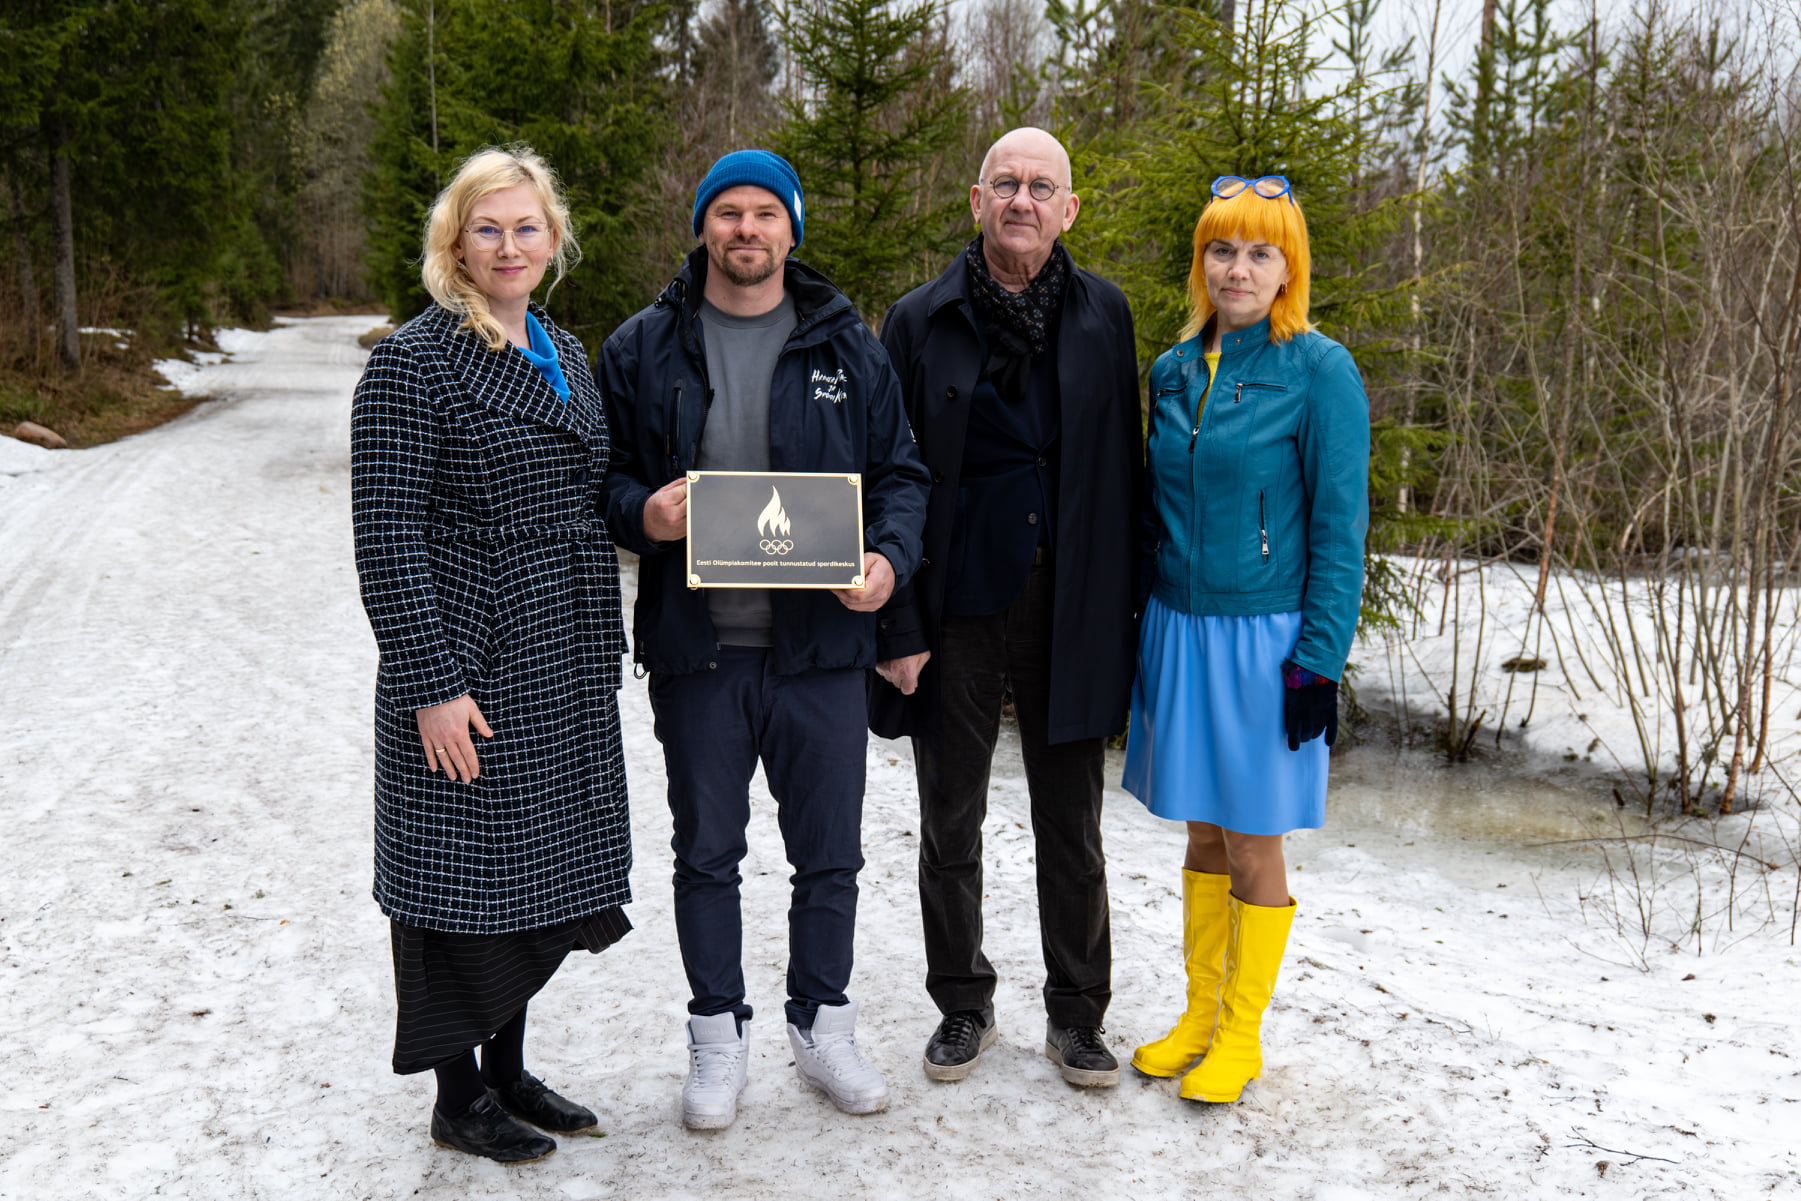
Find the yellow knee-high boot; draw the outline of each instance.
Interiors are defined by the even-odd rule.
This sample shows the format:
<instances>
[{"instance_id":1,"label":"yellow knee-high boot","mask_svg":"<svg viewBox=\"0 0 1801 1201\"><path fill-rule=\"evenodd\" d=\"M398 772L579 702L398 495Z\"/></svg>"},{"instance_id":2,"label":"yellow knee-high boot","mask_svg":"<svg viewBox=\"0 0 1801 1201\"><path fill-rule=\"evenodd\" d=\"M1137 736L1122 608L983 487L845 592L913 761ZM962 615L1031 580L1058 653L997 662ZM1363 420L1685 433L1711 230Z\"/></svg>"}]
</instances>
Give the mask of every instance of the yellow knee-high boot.
<instances>
[{"instance_id":1,"label":"yellow knee-high boot","mask_svg":"<svg viewBox=\"0 0 1801 1201\"><path fill-rule=\"evenodd\" d=\"M1187 982L1187 1007L1166 1036L1136 1048L1131 1064L1145 1075L1170 1078L1183 1072L1199 1057L1206 1053L1212 1040L1219 1007L1219 989L1223 976L1229 924L1228 910L1229 876L1183 870L1183 940Z\"/></svg>"},{"instance_id":2,"label":"yellow knee-high boot","mask_svg":"<svg viewBox=\"0 0 1801 1201\"><path fill-rule=\"evenodd\" d=\"M1282 908L1252 906L1232 897L1229 901L1230 928L1227 942L1225 976L1220 992L1220 1015L1210 1049L1200 1063L1183 1077L1179 1093L1183 1098L1213 1102L1237 1102L1246 1084L1261 1073L1260 1022L1271 998L1296 909L1293 899Z\"/></svg>"}]
</instances>

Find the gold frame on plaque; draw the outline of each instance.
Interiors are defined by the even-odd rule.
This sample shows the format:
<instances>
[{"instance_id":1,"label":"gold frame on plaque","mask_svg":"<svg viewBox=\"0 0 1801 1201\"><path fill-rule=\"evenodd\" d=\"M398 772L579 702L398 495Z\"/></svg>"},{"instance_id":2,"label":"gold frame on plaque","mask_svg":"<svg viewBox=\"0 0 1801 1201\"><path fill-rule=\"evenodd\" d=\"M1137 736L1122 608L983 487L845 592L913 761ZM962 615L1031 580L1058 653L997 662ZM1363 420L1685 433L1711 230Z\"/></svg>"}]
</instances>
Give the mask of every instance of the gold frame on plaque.
<instances>
[{"instance_id":1,"label":"gold frame on plaque","mask_svg":"<svg viewBox=\"0 0 1801 1201\"><path fill-rule=\"evenodd\" d=\"M863 525L861 473L834 472L760 472L691 470L686 473L689 490L685 535L687 562L687 586L691 589L765 588L784 589L839 589L863 587ZM707 582L699 569L714 564L714 559L695 557L695 486L710 477L769 481L774 498L758 515L756 526L763 558L736 557L717 564L729 573L742 574L746 569L759 573L769 572L777 574ZM829 558L825 561L778 559L769 547L772 541L793 543L785 535L790 527L790 519L775 480L840 481L849 484L853 501L855 559ZM828 579L811 578L797 582L781 582L779 573L785 568L791 571L810 570L811 576L834 567L851 567L850 575ZM842 537L847 548L852 542L851 529L847 527L832 529L831 534ZM778 538L772 531L779 520L784 536ZM835 510L841 502L833 501L831 507ZM827 554L843 548L828 548Z\"/></svg>"}]
</instances>

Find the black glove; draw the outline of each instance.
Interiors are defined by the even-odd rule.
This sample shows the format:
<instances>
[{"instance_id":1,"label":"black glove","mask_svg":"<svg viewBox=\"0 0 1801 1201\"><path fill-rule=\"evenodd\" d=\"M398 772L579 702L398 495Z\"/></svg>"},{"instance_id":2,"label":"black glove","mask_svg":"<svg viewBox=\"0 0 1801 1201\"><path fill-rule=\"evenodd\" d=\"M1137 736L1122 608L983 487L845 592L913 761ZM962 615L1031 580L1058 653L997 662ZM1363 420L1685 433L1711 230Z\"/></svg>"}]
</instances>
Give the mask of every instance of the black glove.
<instances>
[{"instance_id":1,"label":"black glove","mask_svg":"<svg viewBox=\"0 0 1801 1201\"><path fill-rule=\"evenodd\" d=\"M1284 719L1290 751L1298 751L1303 743L1324 734L1326 746L1334 746L1338 732L1337 697L1338 683L1309 671L1287 660L1282 666L1284 681Z\"/></svg>"}]
</instances>

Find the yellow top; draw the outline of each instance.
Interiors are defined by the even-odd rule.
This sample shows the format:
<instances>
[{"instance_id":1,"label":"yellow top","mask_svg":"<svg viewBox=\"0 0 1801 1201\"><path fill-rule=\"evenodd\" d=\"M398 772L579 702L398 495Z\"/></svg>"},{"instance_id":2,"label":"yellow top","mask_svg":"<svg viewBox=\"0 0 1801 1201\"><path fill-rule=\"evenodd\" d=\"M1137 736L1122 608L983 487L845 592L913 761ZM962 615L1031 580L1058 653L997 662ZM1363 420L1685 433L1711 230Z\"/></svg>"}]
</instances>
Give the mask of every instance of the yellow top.
<instances>
[{"instance_id":1,"label":"yellow top","mask_svg":"<svg viewBox=\"0 0 1801 1201\"><path fill-rule=\"evenodd\" d=\"M1220 362L1221 352L1217 351L1204 354L1209 374L1208 384L1203 393L1197 408L1195 427L1198 432L1202 413Z\"/></svg>"}]
</instances>

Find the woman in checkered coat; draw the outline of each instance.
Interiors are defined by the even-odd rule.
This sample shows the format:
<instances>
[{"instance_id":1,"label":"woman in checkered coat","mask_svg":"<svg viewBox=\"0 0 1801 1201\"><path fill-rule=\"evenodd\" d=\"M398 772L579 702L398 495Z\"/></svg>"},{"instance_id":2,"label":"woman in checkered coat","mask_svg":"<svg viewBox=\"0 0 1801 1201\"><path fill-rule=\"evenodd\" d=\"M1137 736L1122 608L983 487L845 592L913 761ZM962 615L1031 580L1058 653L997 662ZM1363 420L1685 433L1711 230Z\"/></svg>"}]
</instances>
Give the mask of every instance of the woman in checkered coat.
<instances>
[{"instance_id":1,"label":"woman in checkered coat","mask_svg":"<svg viewBox=\"0 0 1801 1201\"><path fill-rule=\"evenodd\" d=\"M616 554L594 509L610 449L604 410L579 341L555 327L529 299L553 263L558 280L578 255L555 178L536 155L521 147L474 154L436 200L428 221L422 276L436 304L376 345L356 390L352 415L353 518L362 597L381 652L376 687L375 898L390 919L399 1016L393 1069L404 1074L434 1068L439 1086L430 1132L439 1143L509 1163L539 1158L556 1148L543 1131L581 1131L596 1120L523 1069L526 1004L577 944L597 952L625 933L631 844L617 702L623 642Z\"/></svg>"}]
</instances>

